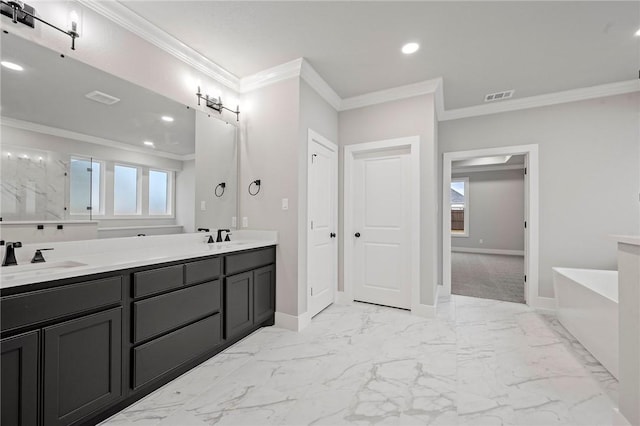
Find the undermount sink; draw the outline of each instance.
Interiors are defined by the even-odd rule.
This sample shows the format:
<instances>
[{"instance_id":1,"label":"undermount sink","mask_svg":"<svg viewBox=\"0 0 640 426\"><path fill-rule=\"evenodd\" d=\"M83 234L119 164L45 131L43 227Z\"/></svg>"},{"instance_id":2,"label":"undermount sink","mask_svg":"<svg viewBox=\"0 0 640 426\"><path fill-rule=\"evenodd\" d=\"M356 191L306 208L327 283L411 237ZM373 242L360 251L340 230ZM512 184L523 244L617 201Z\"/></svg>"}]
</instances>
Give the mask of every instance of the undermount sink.
<instances>
[{"instance_id":1,"label":"undermount sink","mask_svg":"<svg viewBox=\"0 0 640 426\"><path fill-rule=\"evenodd\" d=\"M47 262L32 264L18 265L2 267L0 276L4 280L14 279L18 277L33 276L37 276L59 271L81 266L87 266L83 263L74 261L59 261L57 262Z\"/></svg>"},{"instance_id":2,"label":"undermount sink","mask_svg":"<svg viewBox=\"0 0 640 426\"><path fill-rule=\"evenodd\" d=\"M211 248L214 249L223 249L237 247L239 246L251 244L251 242L245 241L228 241L226 242L221 242L210 244Z\"/></svg>"}]
</instances>

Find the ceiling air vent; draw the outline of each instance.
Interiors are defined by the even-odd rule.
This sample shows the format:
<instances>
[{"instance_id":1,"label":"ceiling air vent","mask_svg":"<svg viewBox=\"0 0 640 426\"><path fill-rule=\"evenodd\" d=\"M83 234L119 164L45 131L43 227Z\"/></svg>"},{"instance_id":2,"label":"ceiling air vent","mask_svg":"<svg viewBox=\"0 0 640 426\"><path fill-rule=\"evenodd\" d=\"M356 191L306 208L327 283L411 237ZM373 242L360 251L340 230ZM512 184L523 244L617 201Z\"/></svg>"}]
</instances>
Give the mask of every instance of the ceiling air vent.
<instances>
[{"instance_id":1,"label":"ceiling air vent","mask_svg":"<svg viewBox=\"0 0 640 426\"><path fill-rule=\"evenodd\" d=\"M120 99L102 92L98 91L94 91L85 95L87 98L100 103L108 105L112 105L120 101Z\"/></svg>"},{"instance_id":2,"label":"ceiling air vent","mask_svg":"<svg viewBox=\"0 0 640 426\"><path fill-rule=\"evenodd\" d=\"M513 90L510 90L499 92L488 94L486 95L484 100L485 102L489 102L507 99L511 98L513 95L515 90L511 89Z\"/></svg>"}]
</instances>

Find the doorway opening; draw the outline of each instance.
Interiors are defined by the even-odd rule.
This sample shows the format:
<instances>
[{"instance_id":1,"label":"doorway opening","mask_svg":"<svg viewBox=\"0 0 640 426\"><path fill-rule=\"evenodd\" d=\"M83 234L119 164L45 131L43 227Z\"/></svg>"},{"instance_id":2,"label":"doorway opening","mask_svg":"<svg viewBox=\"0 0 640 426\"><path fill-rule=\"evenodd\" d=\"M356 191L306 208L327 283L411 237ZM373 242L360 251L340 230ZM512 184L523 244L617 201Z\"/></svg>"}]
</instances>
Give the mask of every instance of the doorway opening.
<instances>
[{"instance_id":1,"label":"doorway opening","mask_svg":"<svg viewBox=\"0 0 640 426\"><path fill-rule=\"evenodd\" d=\"M536 305L538 296L538 164L537 145L507 147L444 153L443 164L443 288L445 294L455 294Z\"/></svg>"}]
</instances>

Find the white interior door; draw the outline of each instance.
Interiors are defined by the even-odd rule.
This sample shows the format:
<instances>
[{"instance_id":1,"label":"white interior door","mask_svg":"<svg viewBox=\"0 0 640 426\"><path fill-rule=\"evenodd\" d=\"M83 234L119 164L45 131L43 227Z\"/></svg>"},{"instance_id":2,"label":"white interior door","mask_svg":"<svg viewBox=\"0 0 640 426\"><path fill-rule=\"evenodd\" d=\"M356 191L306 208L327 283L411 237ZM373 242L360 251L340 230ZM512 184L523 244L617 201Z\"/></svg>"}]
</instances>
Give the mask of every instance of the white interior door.
<instances>
[{"instance_id":1,"label":"white interior door","mask_svg":"<svg viewBox=\"0 0 640 426\"><path fill-rule=\"evenodd\" d=\"M337 287L337 149L335 145L309 130L308 189L308 247L307 260L308 282L308 309L312 317L324 309L334 301L334 293Z\"/></svg>"},{"instance_id":2,"label":"white interior door","mask_svg":"<svg viewBox=\"0 0 640 426\"><path fill-rule=\"evenodd\" d=\"M347 236L353 245L353 295L355 300L407 309L411 309L411 262L410 243L411 175L410 148L403 148L393 151L382 151L356 155L354 159L352 172L353 194L353 235Z\"/></svg>"}]
</instances>

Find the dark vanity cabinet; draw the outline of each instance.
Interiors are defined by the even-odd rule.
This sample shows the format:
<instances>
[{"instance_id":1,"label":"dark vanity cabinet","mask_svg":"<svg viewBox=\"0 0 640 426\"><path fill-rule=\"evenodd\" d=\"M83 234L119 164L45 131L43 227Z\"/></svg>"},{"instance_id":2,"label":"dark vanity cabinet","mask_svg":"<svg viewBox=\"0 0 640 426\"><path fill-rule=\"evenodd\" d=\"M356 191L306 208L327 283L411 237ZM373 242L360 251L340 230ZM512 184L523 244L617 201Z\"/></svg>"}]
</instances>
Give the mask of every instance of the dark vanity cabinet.
<instances>
[{"instance_id":1,"label":"dark vanity cabinet","mask_svg":"<svg viewBox=\"0 0 640 426\"><path fill-rule=\"evenodd\" d=\"M225 257L225 266L228 275L225 280L225 308L227 313L225 324L225 339L232 339L236 338L255 325L260 324L272 317L275 311L275 247L253 252L236 254Z\"/></svg>"},{"instance_id":2,"label":"dark vanity cabinet","mask_svg":"<svg viewBox=\"0 0 640 426\"><path fill-rule=\"evenodd\" d=\"M1 405L2 425L37 426L95 424L122 409L264 325L273 325L275 306L275 246L169 263L50 282L3 289L0 301L2 338L1 345Z\"/></svg>"},{"instance_id":3,"label":"dark vanity cabinet","mask_svg":"<svg viewBox=\"0 0 640 426\"><path fill-rule=\"evenodd\" d=\"M222 317L221 256L172 266L167 268L154 269L133 274L132 331L132 388L137 391L140 387L156 380L161 380L166 374L179 368L195 358L213 350L222 343ZM136 295L146 297L138 299Z\"/></svg>"},{"instance_id":4,"label":"dark vanity cabinet","mask_svg":"<svg viewBox=\"0 0 640 426\"><path fill-rule=\"evenodd\" d=\"M42 329L43 343L43 425L68 425L119 399L122 393L121 384L122 361L121 344L121 324L122 308L118 307L94 314L85 316Z\"/></svg>"},{"instance_id":5,"label":"dark vanity cabinet","mask_svg":"<svg viewBox=\"0 0 640 426\"><path fill-rule=\"evenodd\" d=\"M2 376L1 391L1 425L7 425L34 426L38 424L38 387L39 353L38 349L39 331L34 331L5 339L0 342L1 348L1 372Z\"/></svg>"},{"instance_id":6,"label":"dark vanity cabinet","mask_svg":"<svg viewBox=\"0 0 640 426\"><path fill-rule=\"evenodd\" d=\"M2 395L1 399L2 425L67 425L85 417L119 399L121 395L121 358L122 276L77 282L62 286L3 296L1 302L3 336L19 330L20 334L0 340L2 354Z\"/></svg>"}]
</instances>

